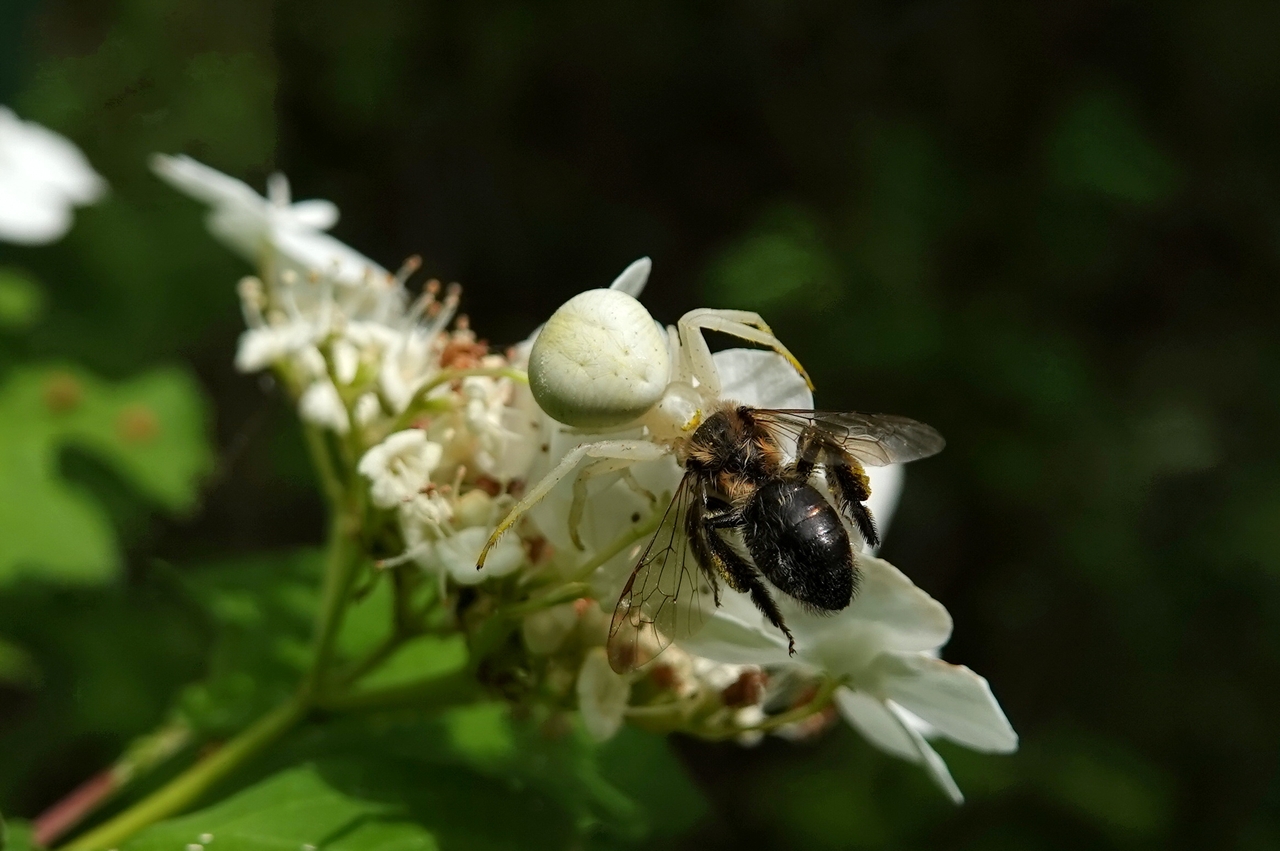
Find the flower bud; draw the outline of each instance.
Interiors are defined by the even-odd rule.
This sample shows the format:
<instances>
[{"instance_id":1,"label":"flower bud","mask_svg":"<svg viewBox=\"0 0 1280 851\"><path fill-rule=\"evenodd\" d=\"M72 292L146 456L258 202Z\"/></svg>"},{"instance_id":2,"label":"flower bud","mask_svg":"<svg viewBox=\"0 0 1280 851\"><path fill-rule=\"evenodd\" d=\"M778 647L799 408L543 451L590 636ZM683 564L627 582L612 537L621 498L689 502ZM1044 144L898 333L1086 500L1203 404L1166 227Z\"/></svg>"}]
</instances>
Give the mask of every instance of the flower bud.
<instances>
[{"instance_id":1,"label":"flower bud","mask_svg":"<svg viewBox=\"0 0 1280 851\"><path fill-rule=\"evenodd\" d=\"M556 421L578 428L604 428L621 425L644 414L661 398L670 378L670 354L664 334L638 300L618 290L598 289L584 292L569 300L554 313L533 344L528 369L531 390L540 407Z\"/></svg>"}]
</instances>

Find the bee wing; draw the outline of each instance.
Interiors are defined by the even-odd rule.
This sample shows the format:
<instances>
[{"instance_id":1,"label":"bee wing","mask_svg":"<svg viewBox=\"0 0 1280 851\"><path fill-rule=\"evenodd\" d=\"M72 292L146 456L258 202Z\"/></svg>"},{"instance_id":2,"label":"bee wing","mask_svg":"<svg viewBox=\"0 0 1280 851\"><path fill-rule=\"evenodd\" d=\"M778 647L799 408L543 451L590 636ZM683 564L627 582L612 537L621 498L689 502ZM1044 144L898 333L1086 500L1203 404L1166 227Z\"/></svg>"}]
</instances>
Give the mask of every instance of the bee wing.
<instances>
[{"instance_id":1,"label":"bee wing","mask_svg":"<svg viewBox=\"0 0 1280 851\"><path fill-rule=\"evenodd\" d=\"M692 477L686 474L677 489L656 532L635 567L621 594L613 614L607 642L607 654L612 668L619 673L629 672L649 662L674 641L690 636L702 627L713 604L714 594L712 583L689 550L685 527L690 507L696 495Z\"/></svg>"},{"instance_id":2,"label":"bee wing","mask_svg":"<svg viewBox=\"0 0 1280 851\"><path fill-rule=\"evenodd\" d=\"M942 450L946 442L935 429L923 423L901 416L852 412L827 412L797 409L759 409L752 413L760 422L798 437L806 428L816 427L835 439L851 455L863 463L878 466L909 462L931 456Z\"/></svg>"}]
</instances>

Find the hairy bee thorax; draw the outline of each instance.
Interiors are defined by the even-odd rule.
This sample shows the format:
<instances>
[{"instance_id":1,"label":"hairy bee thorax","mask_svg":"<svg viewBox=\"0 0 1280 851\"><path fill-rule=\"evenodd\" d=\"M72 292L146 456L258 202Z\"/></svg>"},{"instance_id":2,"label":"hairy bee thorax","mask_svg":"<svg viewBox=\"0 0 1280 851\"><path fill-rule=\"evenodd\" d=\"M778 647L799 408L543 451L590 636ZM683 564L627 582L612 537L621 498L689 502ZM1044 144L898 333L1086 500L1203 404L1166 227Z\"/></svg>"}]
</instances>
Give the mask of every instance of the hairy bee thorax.
<instances>
[{"instance_id":1,"label":"hairy bee thorax","mask_svg":"<svg viewBox=\"0 0 1280 851\"><path fill-rule=\"evenodd\" d=\"M716 478L724 483L723 491L728 494L737 489L728 483L738 479L758 482L777 474L783 463L782 452L769 430L760 426L752 415L752 408L726 403L706 418L690 437L684 448L686 469Z\"/></svg>"}]
</instances>

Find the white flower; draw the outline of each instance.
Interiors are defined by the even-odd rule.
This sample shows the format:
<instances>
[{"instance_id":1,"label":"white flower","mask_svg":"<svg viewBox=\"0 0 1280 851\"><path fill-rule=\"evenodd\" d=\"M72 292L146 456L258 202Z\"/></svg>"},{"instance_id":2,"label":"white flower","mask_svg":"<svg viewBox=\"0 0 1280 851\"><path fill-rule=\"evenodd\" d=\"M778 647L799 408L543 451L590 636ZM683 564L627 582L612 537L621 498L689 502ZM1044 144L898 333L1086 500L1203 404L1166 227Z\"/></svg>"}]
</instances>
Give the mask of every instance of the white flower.
<instances>
[{"instance_id":1,"label":"white flower","mask_svg":"<svg viewBox=\"0 0 1280 851\"><path fill-rule=\"evenodd\" d=\"M288 180L279 172L271 176L265 198L244 183L183 155L173 156L157 154L150 160L153 171L176 188L212 207L206 223L212 233L244 258L256 263L276 257L284 262L277 273L290 269L300 274L319 273L342 285L359 285L372 278L386 278L387 272L375 263L322 231L331 227L338 221L338 209L326 200L311 200L291 203Z\"/></svg>"},{"instance_id":2,"label":"white flower","mask_svg":"<svg viewBox=\"0 0 1280 851\"><path fill-rule=\"evenodd\" d=\"M390 435L378 445L367 451L358 463L357 470L371 482L370 495L374 504L383 508L396 507L417 497L430 481L431 474L439 463L442 455L442 446L427 439L426 433L420 429L408 429Z\"/></svg>"},{"instance_id":3,"label":"white flower","mask_svg":"<svg viewBox=\"0 0 1280 851\"><path fill-rule=\"evenodd\" d=\"M488 579L508 575L520 568L526 560L518 538L514 536L499 543L492 551L482 570L476 570L478 556L492 529L491 525L463 528L436 541L434 549L420 562L430 570L443 572L456 582L463 585L476 585Z\"/></svg>"},{"instance_id":4,"label":"white flower","mask_svg":"<svg viewBox=\"0 0 1280 851\"><path fill-rule=\"evenodd\" d=\"M301 417L312 424L331 429L340 434L346 434L350 428L349 414L334 383L325 377L313 382L303 393L299 400L299 412Z\"/></svg>"},{"instance_id":5,"label":"white flower","mask_svg":"<svg viewBox=\"0 0 1280 851\"><path fill-rule=\"evenodd\" d=\"M547 655L554 652L564 641L578 624L579 618L578 607L575 601L538 610L526 616L522 622L522 635L526 645L531 652L538 655Z\"/></svg>"},{"instance_id":6,"label":"white flower","mask_svg":"<svg viewBox=\"0 0 1280 851\"><path fill-rule=\"evenodd\" d=\"M713 664L765 666L775 674L791 670L809 677L824 675L842 682L835 699L841 714L873 744L895 755L922 764L954 800L960 796L941 759L924 738L924 733L943 736L980 751L1009 752L1018 740L983 679L969 670L935 658L951 634L951 620L946 610L891 565L868 554L859 556L862 579L859 594L848 608L829 617L811 614L782 594L774 594L796 639L797 657L789 657L786 637L767 621L747 596L721 586L722 607L711 612L707 626L676 648L694 656L696 670ZM723 398L761 408L813 408L813 398L804 381L782 356L762 350L728 350L714 355ZM598 551L619 538L634 520L666 507L663 503L653 506L627 482L606 479L591 488L581 525L581 537L588 552ZM605 564L592 578L594 592L606 610L611 609L647 540L642 540ZM556 546L571 546L564 523L573 494L573 482L562 482L531 516ZM868 467L872 488L870 507L883 530L887 528L901 489L902 467ZM635 481L654 494L672 494L683 472L672 458L632 466ZM584 441L605 438L553 429L543 466L549 465L568 448Z\"/></svg>"},{"instance_id":7,"label":"white flower","mask_svg":"<svg viewBox=\"0 0 1280 851\"><path fill-rule=\"evenodd\" d=\"M536 410L531 401L521 404L521 396L528 396L509 379L473 376L463 379L461 392L464 400L463 417L466 429L473 439L472 456L477 469L504 482L525 475L533 458L536 439Z\"/></svg>"},{"instance_id":8,"label":"white flower","mask_svg":"<svg viewBox=\"0 0 1280 851\"><path fill-rule=\"evenodd\" d=\"M618 732L624 719L630 693L630 683L611 669L603 648L593 648L587 655L580 670L577 682L578 705L588 734L598 741L608 740Z\"/></svg>"},{"instance_id":9,"label":"white flower","mask_svg":"<svg viewBox=\"0 0 1280 851\"><path fill-rule=\"evenodd\" d=\"M20 119L7 107L0 106L0 239L20 244L40 244L52 242L63 236L71 226L73 207L90 204L99 200L106 190L106 182L94 170L79 149L66 138L38 124Z\"/></svg>"},{"instance_id":10,"label":"white flower","mask_svg":"<svg viewBox=\"0 0 1280 851\"><path fill-rule=\"evenodd\" d=\"M945 766L921 734L923 730L985 752L1012 752L1018 740L984 679L967 668L942 662L935 655L950 637L952 622L945 609L886 561L864 554L858 560L862 578L859 592L849 607L829 617L810 613L780 594L778 604L796 639L796 656L789 656L786 637L764 619L746 596L722 588L721 607L712 612L706 627L682 644L691 653L730 663L750 662L775 669L820 673L844 683L835 696L842 715L872 743L892 754L924 764L935 780L955 801L962 799Z\"/></svg>"}]
</instances>

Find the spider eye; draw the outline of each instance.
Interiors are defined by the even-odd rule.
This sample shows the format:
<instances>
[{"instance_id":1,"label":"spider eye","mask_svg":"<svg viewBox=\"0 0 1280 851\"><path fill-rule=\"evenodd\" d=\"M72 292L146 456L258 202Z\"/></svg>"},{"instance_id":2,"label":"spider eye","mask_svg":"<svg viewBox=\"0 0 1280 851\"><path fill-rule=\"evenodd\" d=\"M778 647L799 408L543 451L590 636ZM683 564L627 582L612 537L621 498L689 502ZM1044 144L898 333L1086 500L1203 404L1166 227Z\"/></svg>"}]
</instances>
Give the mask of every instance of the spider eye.
<instances>
[{"instance_id":1,"label":"spider eye","mask_svg":"<svg viewBox=\"0 0 1280 851\"><path fill-rule=\"evenodd\" d=\"M579 294L560 307L547 322L531 348L529 367L530 387L539 406L555 420L575 428L602 428L622 425L644 414L661 398L670 378L670 354L664 333L637 299L617 290L596 289Z\"/></svg>"}]
</instances>

